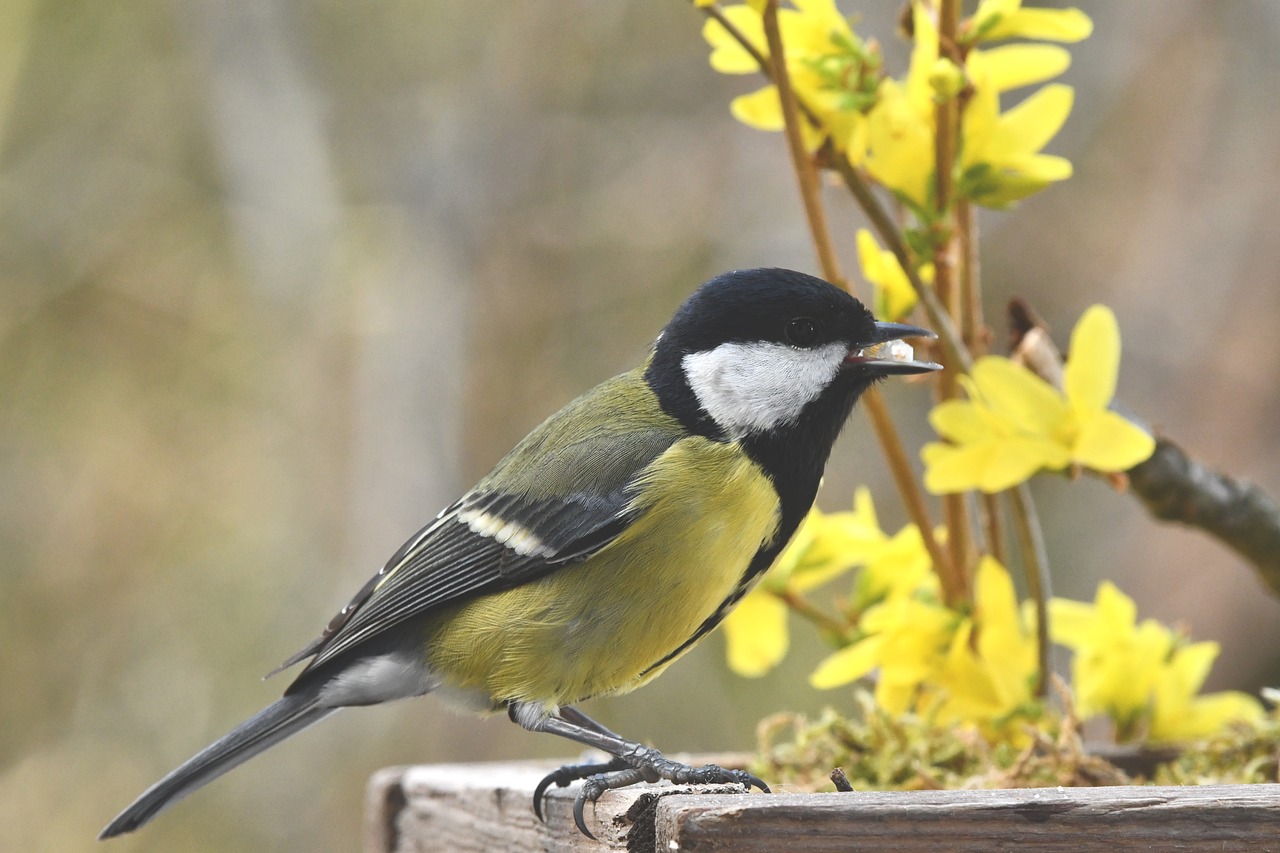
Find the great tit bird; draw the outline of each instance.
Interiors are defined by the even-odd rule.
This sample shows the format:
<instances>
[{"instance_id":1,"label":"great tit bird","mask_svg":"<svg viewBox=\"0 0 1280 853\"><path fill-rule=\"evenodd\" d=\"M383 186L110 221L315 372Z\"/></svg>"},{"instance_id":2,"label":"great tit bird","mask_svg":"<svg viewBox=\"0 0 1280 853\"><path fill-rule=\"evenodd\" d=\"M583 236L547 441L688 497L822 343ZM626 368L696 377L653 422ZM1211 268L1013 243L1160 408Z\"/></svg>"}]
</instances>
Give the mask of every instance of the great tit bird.
<instances>
[{"instance_id":1,"label":"great tit bird","mask_svg":"<svg viewBox=\"0 0 1280 853\"><path fill-rule=\"evenodd\" d=\"M435 692L482 711L502 711L526 730L556 734L613 756L608 763L568 766L548 776L534 793L535 812L547 787L586 780L575 802L576 824L588 835L582 809L608 789L661 778L680 783L734 782L769 790L762 781L742 771L682 765L602 727L573 706L592 697L629 692L654 678L716 626L775 560L812 506L832 446L860 394L882 376L936 371L939 365L910 359L910 347L891 342L932 333L907 325L877 321L859 301L826 281L785 269L754 269L727 273L705 283L678 309L641 365L594 388L539 425L470 491L410 538L310 643L276 670L310 660L280 699L161 779L107 825L101 839L131 832L176 801L248 759L344 707L373 704Z\"/></svg>"}]
</instances>

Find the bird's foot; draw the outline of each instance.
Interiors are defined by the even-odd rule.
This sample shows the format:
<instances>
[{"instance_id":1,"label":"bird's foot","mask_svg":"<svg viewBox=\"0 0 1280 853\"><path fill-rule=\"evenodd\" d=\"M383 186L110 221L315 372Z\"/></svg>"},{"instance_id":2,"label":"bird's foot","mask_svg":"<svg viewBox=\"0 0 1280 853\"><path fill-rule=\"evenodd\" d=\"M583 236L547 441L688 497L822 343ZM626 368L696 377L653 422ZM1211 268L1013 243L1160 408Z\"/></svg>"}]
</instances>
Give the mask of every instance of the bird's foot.
<instances>
[{"instance_id":1,"label":"bird's foot","mask_svg":"<svg viewBox=\"0 0 1280 853\"><path fill-rule=\"evenodd\" d=\"M543 777L535 788L533 795L533 809L538 819L545 822L545 818L542 811L542 800L547 790L553 785L557 787L566 787L576 781L611 772L629 769L630 765L620 758L615 758L608 762L594 762L563 766Z\"/></svg>"},{"instance_id":2,"label":"bird's foot","mask_svg":"<svg viewBox=\"0 0 1280 853\"><path fill-rule=\"evenodd\" d=\"M695 767L668 759L655 748L637 746L607 763L572 765L564 767L544 778L535 789L534 802L535 811L541 818L540 799L550 785L565 786L579 779L585 780L582 788L575 800L573 809L575 824L586 837L595 838L586 825L584 812L587 802L594 803L607 791L625 787L642 782L655 782L666 780L675 784L741 784L749 791L753 786L768 794L770 788L757 777L743 770L728 769L715 765Z\"/></svg>"}]
</instances>

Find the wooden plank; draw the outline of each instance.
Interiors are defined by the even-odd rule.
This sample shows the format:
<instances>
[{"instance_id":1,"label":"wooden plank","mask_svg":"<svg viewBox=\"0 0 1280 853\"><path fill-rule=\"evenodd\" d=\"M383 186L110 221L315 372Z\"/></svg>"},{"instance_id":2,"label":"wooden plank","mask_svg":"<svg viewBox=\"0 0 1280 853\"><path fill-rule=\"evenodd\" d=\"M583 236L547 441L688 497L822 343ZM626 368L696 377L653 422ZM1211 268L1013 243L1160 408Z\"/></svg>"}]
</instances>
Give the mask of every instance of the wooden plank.
<instances>
[{"instance_id":1,"label":"wooden plank","mask_svg":"<svg viewBox=\"0 0 1280 853\"><path fill-rule=\"evenodd\" d=\"M1000 850L1034 851L1038 853L1114 853L1127 850L1280 853L1280 784L1244 786L1064 788L960 791L781 794L770 796L675 797L661 801L657 811L657 850L730 851L748 853L783 850L800 853L856 850L860 853L975 853Z\"/></svg>"},{"instance_id":2,"label":"wooden plank","mask_svg":"<svg viewBox=\"0 0 1280 853\"><path fill-rule=\"evenodd\" d=\"M552 853L601 853L609 850L628 851L628 835L653 837L655 813L652 805L662 798L696 790L706 797L710 791L738 794L742 787L639 786L607 793L585 813L587 824L599 841L592 841L578 833L571 811L577 788L549 790L544 800L545 825L532 812L532 791L544 775L569 761L531 761L515 763L499 762L431 765L387 768L373 775L366 791L365 853L458 853L537 850ZM697 755L697 763L720 763L732 766L737 756ZM637 832L627 816L638 803L645 810ZM689 756L671 755L675 760L691 760Z\"/></svg>"},{"instance_id":3,"label":"wooden plank","mask_svg":"<svg viewBox=\"0 0 1280 853\"><path fill-rule=\"evenodd\" d=\"M366 837L367 853L418 853L486 851L577 853L623 850L664 853L678 850L807 853L856 850L860 853L971 853L1014 849L1036 853L1117 853L1128 850L1280 853L1280 785L1177 787L1136 787L804 794L744 794L731 785L715 792L666 785L640 786L606 794L586 816L600 843L583 838L573 825L571 810L575 789L552 789L546 801L547 824L538 823L530 808L532 789L560 761L419 766L387 769L376 774L369 785ZM724 761L725 756L700 757L697 762Z\"/></svg>"}]
</instances>

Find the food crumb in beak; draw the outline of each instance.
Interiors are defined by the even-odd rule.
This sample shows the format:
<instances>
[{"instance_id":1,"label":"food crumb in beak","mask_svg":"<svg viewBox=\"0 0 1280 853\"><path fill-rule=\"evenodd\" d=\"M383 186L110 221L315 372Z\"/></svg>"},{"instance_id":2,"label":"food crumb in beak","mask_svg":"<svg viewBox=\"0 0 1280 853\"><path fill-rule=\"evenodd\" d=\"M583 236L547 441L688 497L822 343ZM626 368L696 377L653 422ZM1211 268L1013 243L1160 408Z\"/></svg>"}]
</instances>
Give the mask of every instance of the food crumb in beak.
<instances>
[{"instance_id":1,"label":"food crumb in beak","mask_svg":"<svg viewBox=\"0 0 1280 853\"><path fill-rule=\"evenodd\" d=\"M911 362L914 357L914 351L912 346L901 340L893 340L873 345L865 348L862 353L864 358L880 359L901 362Z\"/></svg>"}]
</instances>

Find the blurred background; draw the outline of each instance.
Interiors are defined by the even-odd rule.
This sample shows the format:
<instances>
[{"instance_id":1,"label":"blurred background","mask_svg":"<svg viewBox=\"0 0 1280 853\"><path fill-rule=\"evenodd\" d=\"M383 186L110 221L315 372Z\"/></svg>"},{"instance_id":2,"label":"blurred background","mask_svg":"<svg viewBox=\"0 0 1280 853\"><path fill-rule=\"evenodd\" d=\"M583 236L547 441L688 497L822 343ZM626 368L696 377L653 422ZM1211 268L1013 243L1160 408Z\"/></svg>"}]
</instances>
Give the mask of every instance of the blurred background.
<instances>
[{"instance_id":1,"label":"blurred background","mask_svg":"<svg viewBox=\"0 0 1280 853\"><path fill-rule=\"evenodd\" d=\"M259 677L306 642L408 535L479 476L534 424L590 385L637 362L675 305L700 281L728 268L768 264L816 269L781 137L736 126L726 102L756 84L711 73L696 11L682 0L564 0L555 4L473 0L259 0L5 0L0 7L0 832L7 850L88 851L100 827L146 785L279 694L288 675L263 685ZM1077 87L1076 111L1052 149L1076 162L1076 177L1006 215L984 215L982 261L994 320L1007 296L1024 295L1045 315L1061 343L1085 306L1103 300L1118 310L1126 347L1119 392L1126 405L1210 464L1280 492L1280 286L1280 108L1280 5L1263 1L1081 2L1098 26L1064 79ZM572 755L568 745L419 701L344 713L238 770L108 850L358 850L364 780L385 764ZM1280 684L1280 605L1238 557L1199 534L1159 525L1099 481L1037 481L1058 594L1090 599L1100 577L1116 578L1149 614L1224 645L1211 688ZM754 683L728 674L716 635L643 692L587 706L607 725L670 750L748 749L761 715L846 701L846 692L816 694L805 681L823 650L803 627L782 669ZM820 504L844 509L856 483L870 483L888 531L904 521L867 425L856 417L836 451ZM924 440L928 393L897 381L886 392L912 447ZM904 52L891 36L897 3L844 3L863 34L880 34L898 71ZM834 190L831 211L849 274L857 212Z\"/></svg>"}]
</instances>

